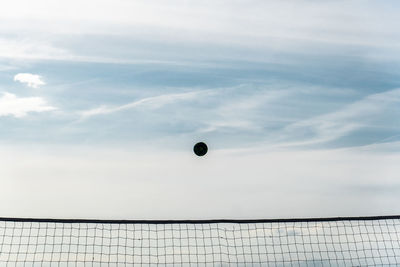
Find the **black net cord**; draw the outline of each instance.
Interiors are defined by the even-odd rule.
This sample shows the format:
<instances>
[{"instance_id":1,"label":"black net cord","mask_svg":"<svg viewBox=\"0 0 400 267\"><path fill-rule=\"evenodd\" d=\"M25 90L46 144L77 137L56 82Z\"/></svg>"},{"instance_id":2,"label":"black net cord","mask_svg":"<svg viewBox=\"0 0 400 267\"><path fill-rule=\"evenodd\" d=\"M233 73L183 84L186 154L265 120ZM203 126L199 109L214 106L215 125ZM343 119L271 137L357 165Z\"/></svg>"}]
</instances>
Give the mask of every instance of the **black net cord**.
<instances>
[{"instance_id":1,"label":"black net cord","mask_svg":"<svg viewBox=\"0 0 400 267\"><path fill-rule=\"evenodd\" d=\"M347 217L330 217L308 218L292 218L270 219L228 219L184 220L118 220L96 219L68 219L46 218L22 218L4 217L0 217L0 221L25 222L43 222L66 223L93 223L116 224L198 224L221 223L234 223L238 224L261 223L276 223L283 222L281 223L296 222L313 222L336 221L370 221L375 220L396 219L400 219L400 215L387 215L383 216L369 216Z\"/></svg>"}]
</instances>

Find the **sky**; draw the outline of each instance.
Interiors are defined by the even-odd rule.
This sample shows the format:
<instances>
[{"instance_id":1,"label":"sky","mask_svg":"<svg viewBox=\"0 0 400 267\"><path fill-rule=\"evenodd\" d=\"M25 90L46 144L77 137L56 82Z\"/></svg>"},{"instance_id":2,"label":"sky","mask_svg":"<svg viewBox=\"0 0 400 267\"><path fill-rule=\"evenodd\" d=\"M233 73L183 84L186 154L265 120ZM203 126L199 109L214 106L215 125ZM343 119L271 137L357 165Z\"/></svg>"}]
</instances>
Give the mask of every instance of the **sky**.
<instances>
[{"instance_id":1,"label":"sky","mask_svg":"<svg viewBox=\"0 0 400 267\"><path fill-rule=\"evenodd\" d=\"M15 0L7 2L0 11L0 216L74 218L161 219L257 218L382 215L399 214L400 188L400 108L400 25L398 1L339 0L227 1L94 0L78 1ZM207 142L210 152L200 159L191 150L197 141Z\"/></svg>"}]
</instances>

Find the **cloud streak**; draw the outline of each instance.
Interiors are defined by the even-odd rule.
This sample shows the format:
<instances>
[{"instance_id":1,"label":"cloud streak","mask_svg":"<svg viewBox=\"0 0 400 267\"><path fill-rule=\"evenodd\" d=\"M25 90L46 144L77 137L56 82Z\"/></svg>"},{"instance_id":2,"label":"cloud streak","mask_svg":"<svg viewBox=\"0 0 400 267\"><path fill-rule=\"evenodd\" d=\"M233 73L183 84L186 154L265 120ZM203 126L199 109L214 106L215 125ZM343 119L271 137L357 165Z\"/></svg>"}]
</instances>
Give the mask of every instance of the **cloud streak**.
<instances>
[{"instance_id":1,"label":"cloud streak","mask_svg":"<svg viewBox=\"0 0 400 267\"><path fill-rule=\"evenodd\" d=\"M130 103L118 106L111 107L107 106L102 106L92 109L87 110L80 112L81 119L86 119L95 116L101 115L105 115L122 111L136 108L141 107L145 107L149 108L154 109L160 108L166 105L181 101L186 101L195 99L199 97L212 94L212 92L208 90L206 91L196 91L184 93L171 94L167 94L144 98Z\"/></svg>"},{"instance_id":2,"label":"cloud streak","mask_svg":"<svg viewBox=\"0 0 400 267\"><path fill-rule=\"evenodd\" d=\"M385 113L399 105L400 101L400 89L396 89L385 92L369 95L336 111L299 121L286 126L280 134L281 138L286 140L285 145L309 145L333 141L339 138L347 135L356 130L368 127L376 127L380 124L384 123L383 127L388 127L391 122L385 124L384 120L377 122ZM302 141L291 141L289 140L300 139L303 134L306 136Z\"/></svg>"},{"instance_id":3,"label":"cloud streak","mask_svg":"<svg viewBox=\"0 0 400 267\"><path fill-rule=\"evenodd\" d=\"M289 96L294 93L286 89L276 90L269 90L265 92L248 93L247 95L241 97L240 92L243 90L252 90L251 86L247 85L243 85L236 88L231 88L234 90L227 90L223 96L223 101L213 111L214 114L209 116L204 122L205 128L199 130L199 132L212 132L226 129L231 130L257 131L261 131L263 124L261 123L259 118L268 105L272 103L278 103L284 98ZM235 98L235 94L240 96L236 97Z\"/></svg>"}]
</instances>

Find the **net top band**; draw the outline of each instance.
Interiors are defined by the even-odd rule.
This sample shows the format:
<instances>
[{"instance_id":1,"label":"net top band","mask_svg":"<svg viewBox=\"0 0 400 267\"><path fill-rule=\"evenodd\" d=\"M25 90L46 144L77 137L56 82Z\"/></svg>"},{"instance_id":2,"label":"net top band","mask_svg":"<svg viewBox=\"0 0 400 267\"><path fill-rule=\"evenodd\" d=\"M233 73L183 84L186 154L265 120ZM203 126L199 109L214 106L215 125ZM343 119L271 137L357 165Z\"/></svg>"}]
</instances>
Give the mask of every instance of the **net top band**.
<instances>
[{"instance_id":1,"label":"net top band","mask_svg":"<svg viewBox=\"0 0 400 267\"><path fill-rule=\"evenodd\" d=\"M400 215L388 215L386 216L369 216L347 217L333 217L311 218L293 218L271 219L216 219L194 220L119 220L97 219L66 219L44 218L22 218L0 217L0 221L7 222L5 221L16 222L37 222L60 223L92 223L115 224L204 224L227 223L241 224L258 223L279 223L302 222L319 222L342 221L364 221L381 220L400 219Z\"/></svg>"}]
</instances>

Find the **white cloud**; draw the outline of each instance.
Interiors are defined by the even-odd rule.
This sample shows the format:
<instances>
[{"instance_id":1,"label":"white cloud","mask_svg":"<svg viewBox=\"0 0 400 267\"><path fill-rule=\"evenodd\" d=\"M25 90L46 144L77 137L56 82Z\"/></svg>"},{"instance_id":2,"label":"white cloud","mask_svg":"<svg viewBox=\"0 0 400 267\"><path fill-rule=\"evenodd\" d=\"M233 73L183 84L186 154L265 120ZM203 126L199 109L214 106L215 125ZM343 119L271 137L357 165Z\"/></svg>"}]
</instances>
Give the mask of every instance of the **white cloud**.
<instances>
[{"instance_id":1,"label":"white cloud","mask_svg":"<svg viewBox=\"0 0 400 267\"><path fill-rule=\"evenodd\" d=\"M27 73L19 73L14 76L14 81L17 81L22 83L27 84L27 86L34 88L38 88L40 86L45 85L45 82L43 81L41 76L39 75Z\"/></svg>"},{"instance_id":2,"label":"white cloud","mask_svg":"<svg viewBox=\"0 0 400 267\"><path fill-rule=\"evenodd\" d=\"M9 93L4 93L0 100L0 116L13 116L19 118L26 116L30 112L42 112L54 110L57 108L47 105L45 100L40 97L17 97L16 95Z\"/></svg>"},{"instance_id":3,"label":"white cloud","mask_svg":"<svg viewBox=\"0 0 400 267\"><path fill-rule=\"evenodd\" d=\"M173 103L177 101L181 101L193 99L202 95L208 95L213 93L208 90L204 91L197 91L184 93L172 94L168 94L145 98L126 104L119 106L114 107L102 106L93 109L82 111L81 115L83 119L88 118L92 116L109 114L121 111L135 108L141 106L145 106L151 108L159 108L167 104Z\"/></svg>"}]
</instances>

